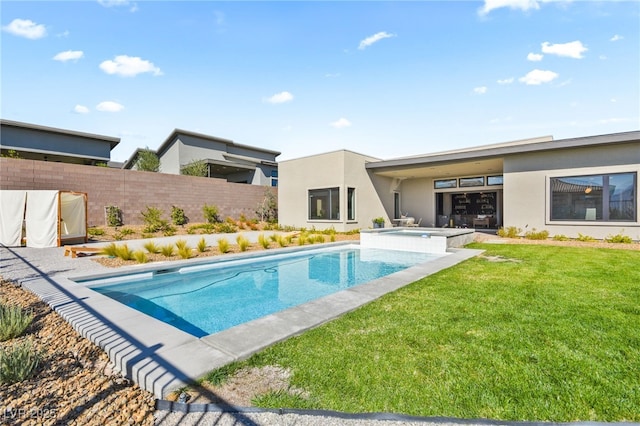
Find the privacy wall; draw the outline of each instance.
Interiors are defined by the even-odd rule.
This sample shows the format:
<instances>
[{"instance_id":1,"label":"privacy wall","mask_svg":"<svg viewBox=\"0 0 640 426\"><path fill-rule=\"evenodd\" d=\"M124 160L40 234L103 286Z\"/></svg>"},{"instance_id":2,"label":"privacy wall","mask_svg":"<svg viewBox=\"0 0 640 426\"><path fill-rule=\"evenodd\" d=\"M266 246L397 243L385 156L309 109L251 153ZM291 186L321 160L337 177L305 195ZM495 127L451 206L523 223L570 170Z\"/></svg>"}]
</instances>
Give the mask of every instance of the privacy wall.
<instances>
[{"instance_id":1,"label":"privacy wall","mask_svg":"<svg viewBox=\"0 0 640 426\"><path fill-rule=\"evenodd\" d=\"M237 219L241 214L248 218L256 218L256 210L265 197L265 191L270 191L277 197L276 188L254 185L230 183L221 179L205 178L70 164L7 158L0 158L0 190L64 190L88 193L88 226L105 225L105 206L117 206L122 210L124 225L135 225L144 224L140 212L147 210L147 206L158 208L164 212L164 218L169 220L172 206L182 208L191 222L204 222L202 208L204 204L218 206L220 218L232 217Z\"/></svg>"}]
</instances>

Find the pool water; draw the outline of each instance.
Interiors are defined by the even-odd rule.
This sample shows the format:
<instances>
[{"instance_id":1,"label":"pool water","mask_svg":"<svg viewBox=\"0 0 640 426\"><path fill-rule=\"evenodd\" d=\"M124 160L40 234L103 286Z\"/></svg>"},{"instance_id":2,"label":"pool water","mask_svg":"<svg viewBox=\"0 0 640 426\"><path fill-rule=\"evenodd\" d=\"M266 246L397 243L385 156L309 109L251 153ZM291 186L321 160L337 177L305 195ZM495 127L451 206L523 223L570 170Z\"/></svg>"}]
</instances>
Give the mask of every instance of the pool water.
<instances>
[{"instance_id":1,"label":"pool water","mask_svg":"<svg viewBox=\"0 0 640 426\"><path fill-rule=\"evenodd\" d=\"M261 317L287 309L357 285L362 284L441 256L436 254L368 248L350 245L287 254L267 255L246 260L214 262L208 264L84 281L91 289L197 337L203 337Z\"/></svg>"}]
</instances>

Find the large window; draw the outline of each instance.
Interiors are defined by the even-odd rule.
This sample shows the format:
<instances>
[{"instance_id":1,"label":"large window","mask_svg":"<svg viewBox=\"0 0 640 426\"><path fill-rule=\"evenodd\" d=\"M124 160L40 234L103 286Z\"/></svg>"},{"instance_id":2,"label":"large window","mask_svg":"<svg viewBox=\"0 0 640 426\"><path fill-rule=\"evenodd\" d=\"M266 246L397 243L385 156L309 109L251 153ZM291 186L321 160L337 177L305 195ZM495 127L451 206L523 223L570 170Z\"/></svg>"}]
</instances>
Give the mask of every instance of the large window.
<instances>
[{"instance_id":1,"label":"large window","mask_svg":"<svg viewBox=\"0 0 640 426\"><path fill-rule=\"evenodd\" d=\"M339 220L340 204L340 199L339 188L334 188L321 189L313 190L309 190L309 219L314 220Z\"/></svg>"},{"instance_id":2,"label":"large window","mask_svg":"<svg viewBox=\"0 0 640 426\"><path fill-rule=\"evenodd\" d=\"M636 207L637 203L637 173L621 173L617 174L592 175L550 178L551 208L551 220L592 221L635 221L637 217Z\"/></svg>"}]
</instances>

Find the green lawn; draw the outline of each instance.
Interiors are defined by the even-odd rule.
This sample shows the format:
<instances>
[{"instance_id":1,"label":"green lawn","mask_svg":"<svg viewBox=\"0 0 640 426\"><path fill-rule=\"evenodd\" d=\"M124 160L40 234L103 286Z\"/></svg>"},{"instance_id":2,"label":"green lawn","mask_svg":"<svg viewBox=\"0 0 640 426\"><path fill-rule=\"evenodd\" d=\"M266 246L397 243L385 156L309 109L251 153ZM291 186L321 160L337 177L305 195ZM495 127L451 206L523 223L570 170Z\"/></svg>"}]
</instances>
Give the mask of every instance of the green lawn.
<instances>
[{"instance_id":1,"label":"green lawn","mask_svg":"<svg viewBox=\"0 0 640 426\"><path fill-rule=\"evenodd\" d=\"M270 348L231 369L244 365L280 365L293 370L292 385L309 393L303 398L282 393L267 395L256 401L259 405L273 407L329 409L351 412L391 412L422 416L444 416L514 420L564 421L585 420L612 421L640 421L640 255L639 251L523 245L474 245L469 247L486 249L485 256L500 256L517 261L494 262L478 257L407 286L337 320Z\"/></svg>"}]
</instances>

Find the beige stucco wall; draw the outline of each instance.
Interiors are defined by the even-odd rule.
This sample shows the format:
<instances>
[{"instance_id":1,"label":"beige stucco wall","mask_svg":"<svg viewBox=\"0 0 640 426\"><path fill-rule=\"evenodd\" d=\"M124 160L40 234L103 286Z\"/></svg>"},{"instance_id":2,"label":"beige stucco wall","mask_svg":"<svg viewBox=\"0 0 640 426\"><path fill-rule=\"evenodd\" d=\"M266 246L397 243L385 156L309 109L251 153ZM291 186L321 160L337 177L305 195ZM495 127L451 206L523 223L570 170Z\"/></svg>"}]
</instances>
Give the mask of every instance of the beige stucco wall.
<instances>
[{"instance_id":1,"label":"beige stucco wall","mask_svg":"<svg viewBox=\"0 0 640 426\"><path fill-rule=\"evenodd\" d=\"M278 200L280 225L304 228L328 229L332 227L339 231L347 231L355 229L372 228L372 218L381 216L385 218L387 227L392 225L384 205L390 201L391 213L393 205L392 193L390 197L378 196L377 188L380 193L389 193L390 179L370 175L365 168L366 161L377 161L378 159L349 151L342 150L279 162ZM308 210L308 191L313 189L340 188L340 220L310 220ZM355 188L355 221L347 220L347 188Z\"/></svg>"},{"instance_id":2,"label":"beige stucco wall","mask_svg":"<svg viewBox=\"0 0 640 426\"><path fill-rule=\"evenodd\" d=\"M594 223L549 221L549 191L548 186L549 178L553 177L636 172L640 178L640 144L635 143L612 145L605 147L574 148L570 150L553 151L509 156L504 159L504 227L514 226L522 229L523 233L534 228L539 231L547 230L551 236L561 234L573 238L577 238L579 233L601 239L620 233L636 240L640 240L640 222L613 222L602 222ZM638 205L638 193L636 193L637 213L640 214L640 205Z\"/></svg>"}]
</instances>

